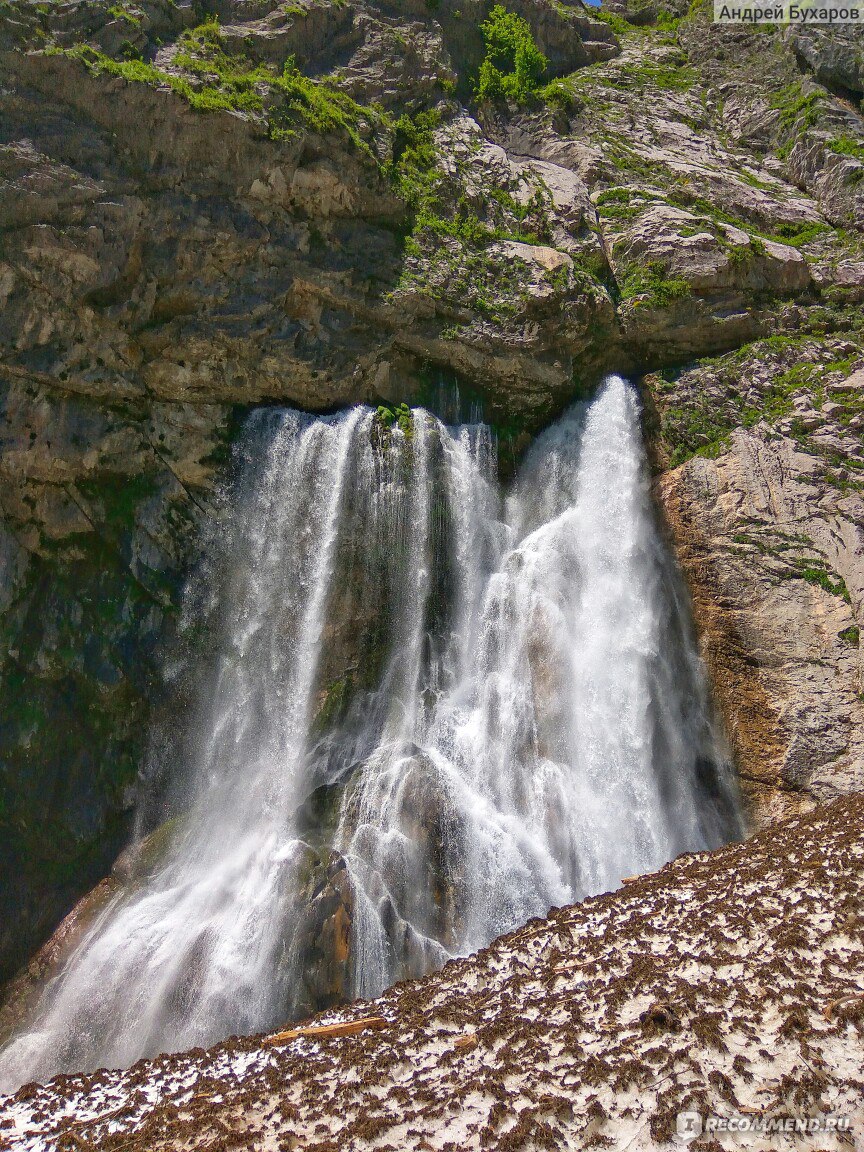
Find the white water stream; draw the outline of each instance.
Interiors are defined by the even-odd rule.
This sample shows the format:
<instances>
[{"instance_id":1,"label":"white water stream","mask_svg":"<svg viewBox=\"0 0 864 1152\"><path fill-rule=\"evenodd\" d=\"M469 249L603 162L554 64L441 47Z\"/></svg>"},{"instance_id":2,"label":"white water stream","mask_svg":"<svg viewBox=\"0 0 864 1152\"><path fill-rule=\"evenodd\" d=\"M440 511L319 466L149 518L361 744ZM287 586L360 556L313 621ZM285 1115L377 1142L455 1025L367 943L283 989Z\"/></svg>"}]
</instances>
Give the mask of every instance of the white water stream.
<instances>
[{"instance_id":1,"label":"white water stream","mask_svg":"<svg viewBox=\"0 0 864 1152\"><path fill-rule=\"evenodd\" d=\"M650 501L635 393L613 376L590 405L578 405L534 443L506 500L498 492L493 441L483 425L451 429L416 409L409 432L385 432L368 408L319 419L289 411L257 413L246 430L247 466L206 578L188 598L185 621L191 630L202 615L219 619L210 677L198 721L189 803L161 857L105 905L25 1027L0 1053L0 1088L67 1070L129 1064L139 1057L278 1026L290 1014L304 956L294 934L308 849L297 811L316 788L336 807L326 844L344 855L353 887L352 992L369 997L406 974L419 974L555 907L616 886L624 876L656 868L679 852L714 846L738 832L728 764L712 723L706 688L676 570L658 532ZM328 699L345 699L328 720Z\"/></svg>"}]
</instances>

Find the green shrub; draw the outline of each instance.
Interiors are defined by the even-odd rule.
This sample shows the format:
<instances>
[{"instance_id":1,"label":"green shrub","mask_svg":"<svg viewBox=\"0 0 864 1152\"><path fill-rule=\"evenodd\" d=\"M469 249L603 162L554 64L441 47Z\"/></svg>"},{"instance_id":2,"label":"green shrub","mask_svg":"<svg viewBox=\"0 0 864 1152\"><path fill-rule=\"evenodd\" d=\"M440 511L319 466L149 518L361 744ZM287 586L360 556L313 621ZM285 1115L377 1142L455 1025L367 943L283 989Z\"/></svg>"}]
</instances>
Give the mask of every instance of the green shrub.
<instances>
[{"instance_id":1,"label":"green shrub","mask_svg":"<svg viewBox=\"0 0 864 1152\"><path fill-rule=\"evenodd\" d=\"M552 81L539 91L539 96L548 106L559 109L568 114L572 113L577 109L579 102L572 84L560 79Z\"/></svg>"},{"instance_id":2,"label":"green shrub","mask_svg":"<svg viewBox=\"0 0 864 1152\"><path fill-rule=\"evenodd\" d=\"M398 405L379 405L376 413L378 422L384 429L391 430L395 425L410 440L413 436L414 427L412 410L409 405L404 402Z\"/></svg>"},{"instance_id":3,"label":"green shrub","mask_svg":"<svg viewBox=\"0 0 864 1152\"><path fill-rule=\"evenodd\" d=\"M639 30L617 13L610 12L602 8L593 9L592 7L590 14L592 18L601 20L608 25L619 39L625 38L635 33Z\"/></svg>"},{"instance_id":4,"label":"green shrub","mask_svg":"<svg viewBox=\"0 0 864 1152\"><path fill-rule=\"evenodd\" d=\"M677 31L682 18L670 12L664 8L660 8L657 13L656 26L659 30L671 33Z\"/></svg>"},{"instance_id":5,"label":"green shrub","mask_svg":"<svg viewBox=\"0 0 864 1152\"><path fill-rule=\"evenodd\" d=\"M299 71L292 55L284 64L282 74L270 82L287 99L283 110L271 112L271 131L273 135L290 135L292 131L290 124L291 118L298 118L315 131L323 134L339 130L347 134L357 148L369 152L368 146L359 134L359 125L369 121L369 113L346 93L324 82L310 79Z\"/></svg>"},{"instance_id":6,"label":"green shrub","mask_svg":"<svg viewBox=\"0 0 864 1152\"><path fill-rule=\"evenodd\" d=\"M138 28L141 24L141 19L135 13L128 10L120 5L114 5L107 9L108 14L112 16L117 20L122 20Z\"/></svg>"},{"instance_id":7,"label":"green shrub","mask_svg":"<svg viewBox=\"0 0 864 1152\"><path fill-rule=\"evenodd\" d=\"M549 63L535 43L528 22L523 18L507 11L502 5L496 5L481 26L487 54L481 64L475 92L479 100L510 100L520 104L530 102L539 92L541 82Z\"/></svg>"},{"instance_id":8,"label":"green shrub","mask_svg":"<svg viewBox=\"0 0 864 1152\"><path fill-rule=\"evenodd\" d=\"M174 64L201 81L201 87L195 86L186 77L167 72L139 59L116 60L84 44L53 52L82 61L93 74L108 73L156 87L167 86L190 103L192 107L204 111L226 109L263 114L265 93L278 96L267 112L270 135L276 139L293 135L299 122L322 134L338 130L345 132L359 150L371 151L359 132L360 123L374 123L376 116L371 110L364 109L344 92L326 82L312 80L298 71L292 56L286 63L280 76L266 65L254 65L245 57L224 51L221 31L216 16L182 34Z\"/></svg>"},{"instance_id":9,"label":"green shrub","mask_svg":"<svg viewBox=\"0 0 864 1152\"><path fill-rule=\"evenodd\" d=\"M691 295L691 288L688 282L682 278L668 277L664 265L659 261L653 260L644 265L639 265L629 268L621 283L621 300L628 300L638 297L646 297L646 305L656 307L667 307L673 302Z\"/></svg>"},{"instance_id":10,"label":"green shrub","mask_svg":"<svg viewBox=\"0 0 864 1152\"><path fill-rule=\"evenodd\" d=\"M435 129L440 125L441 116L436 110L418 113L413 117L406 114L401 115L394 125L392 174L399 184L400 193L411 209L419 210L431 195L436 178L437 153L434 137Z\"/></svg>"},{"instance_id":11,"label":"green shrub","mask_svg":"<svg viewBox=\"0 0 864 1152\"><path fill-rule=\"evenodd\" d=\"M864 143L845 134L830 141L828 145L828 150L836 154L843 155L851 157L860 161L864 161Z\"/></svg>"}]
</instances>

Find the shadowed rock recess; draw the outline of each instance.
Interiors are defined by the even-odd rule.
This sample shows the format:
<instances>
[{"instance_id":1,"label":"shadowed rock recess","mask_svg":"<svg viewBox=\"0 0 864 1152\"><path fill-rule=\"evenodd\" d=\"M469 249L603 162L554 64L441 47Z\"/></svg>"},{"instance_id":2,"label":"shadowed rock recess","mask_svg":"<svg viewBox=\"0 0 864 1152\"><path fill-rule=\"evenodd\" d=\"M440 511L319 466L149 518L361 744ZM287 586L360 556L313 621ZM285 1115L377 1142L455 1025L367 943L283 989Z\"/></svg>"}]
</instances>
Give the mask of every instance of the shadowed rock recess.
<instances>
[{"instance_id":1,"label":"shadowed rock recess","mask_svg":"<svg viewBox=\"0 0 864 1152\"><path fill-rule=\"evenodd\" d=\"M864 800L850 796L769 828L742 844L680 859L618 891L537 919L466 960L451 961L439 974L396 986L374 1003L356 1003L311 1023L350 1025L331 1034L231 1040L212 1049L140 1063L127 1072L62 1077L46 1087L29 1085L0 1104L0 1146L15 1148L37 1133L49 1148L125 1150L244 1148L334 1152L338 1149L547 1149L602 1147L672 1148L680 1110L708 1116L835 1117L848 1121L848 1131L754 1137L731 1132L705 1137L693 1146L736 1149L751 1138L762 1148L849 1149L864 1119L861 1043L864 1015L862 900L864 896Z\"/></svg>"},{"instance_id":2,"label":"shadowed rock recess","mask_svg":"<svg viewBox=\"0 0 864 1152\"><path fill-rule=\"evenodd\" d=\"M159 839L166 814L158 787L190 705L184 681L169 677L183 587L219 527L233 447L252 407L279 403L326 414L355 402L381 406L380 426L409 422L404 405L422 405L451 422L482 416L496 433L499 470L510 477L533 437L612 370L640 379L656 492L692 595L699 634L754 826L806 809L864 784L864 726L860 658L864 460L864 135L861 43L854 28L782 30L714 26L703 4L631 5L615 0L599 12L562 0L511 0L547 64L525 79L482 70L488 0L314 0L204 3L0 0L0 981L11 979L85 893L102 882L61 932L74 936L142 857L121 857L142 791L157 797L137 831ZM315 937L316 961L339 987L351 898L338 861L316 860L307 882L327 932ZM359 672L335 668L321 716L343 715ZM63 945L55 938L10 991L39 980ZM311 826L334 819L326 797L311 795L303 811Z\"/></svg>"}]
</instances>

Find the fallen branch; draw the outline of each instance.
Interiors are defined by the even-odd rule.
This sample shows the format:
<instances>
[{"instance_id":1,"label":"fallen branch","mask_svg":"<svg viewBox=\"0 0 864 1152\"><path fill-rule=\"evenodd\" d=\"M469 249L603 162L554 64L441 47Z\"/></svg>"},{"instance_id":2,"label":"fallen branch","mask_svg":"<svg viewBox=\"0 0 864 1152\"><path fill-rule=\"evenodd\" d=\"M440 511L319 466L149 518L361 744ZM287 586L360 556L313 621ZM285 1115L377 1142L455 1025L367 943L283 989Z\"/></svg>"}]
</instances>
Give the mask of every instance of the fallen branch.
<instances>
[{"instance_id":1,"label":"fallen branch","mask_svg":"<svg viewBox=\"0 0 864 1152\"><path fill-rule=\"evenodd\" d=\"M828 1020L832 1019L837 1008L841 1008L847 1004L864 999L864 993L858 993L856 994L849 994L834 1000L828 1003L823 1010L824 1017Z\"/></svg>"},{"instance_id":2,"label":"fallen branch","mask_svg":"<svg viewBox=\"0 0 864 1152\"><path fill-rule=\"evenodd\" d=\"M382 1017L367 1017L354 1020L326 1025L313 1025L282 1031L265 1038L263 1043L272 1044L283 1044L300 1037L324 1037L349 1035L366 1030L379 1030L389 1027L390 1022Z\"/></svg>"}]
</instances>

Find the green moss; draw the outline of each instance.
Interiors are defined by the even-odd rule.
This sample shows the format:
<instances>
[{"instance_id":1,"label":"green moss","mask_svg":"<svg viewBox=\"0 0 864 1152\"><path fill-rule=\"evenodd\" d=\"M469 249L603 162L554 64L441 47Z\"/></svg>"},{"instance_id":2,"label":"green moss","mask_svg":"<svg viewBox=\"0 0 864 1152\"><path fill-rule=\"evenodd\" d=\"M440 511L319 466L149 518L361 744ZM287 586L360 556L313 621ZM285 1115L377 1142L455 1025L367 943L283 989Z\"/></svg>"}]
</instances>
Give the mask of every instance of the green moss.
<instances>
[{"instance_id":1,"label":"green moss","mask_svg":"<svg viewBox=\"0 0 864 1152\"><path fill-rule=\"evenodd\" d=\"M763 420L770 424L794 414L793 396L804 389L812 393L817 408L826 395L845 406L838 418L841 423L850 421L857 413L856 400L847 405L847 393L838 385L830 385L831 376L845 376L862 358L860 351L839 360L815 363L801 357L805 348L813 355L813 336L797 334L778 335L755 342L718 358L705 358L698 365L716 370L716 387L709 398L687 389L685 402L666 401L677 391L676 377L667 373L662 380L657 373L646 379L658 402L663 440L668 448L672 465L677 466L694 455L715 455L726 447L730 433L737 427L750 427ZM849 469L853 465L845 458L834 460L810 440L807 430L793 418L788 427L789 434L806 446L808 451L826 458L826 463ZM760 384L758 398L741 390L741 382L750 378L750 366L757 364L773 366L769 382ZM857 487L857 481L836 481L838 487ZM826 472L826 482L836 483Z\"/></svg>"},{"instance_id":2,"label":"green moss","mask_svg":"<svg viewBox=\"0 0 864 1152\"><path fill-rule=\"evenodd\" d=\"M541 100L549 106L565 113L570 114L577 110L580 102L576 94L575 88L572 82L566 79L556 79L539 89L538 93Z\"/></svg>"},{"instance_id":3,"label":"green moss","mask_svg":"<svg viewBox=\"0 0 864 1152\"><path fill-rule=\"evenodd\" d=\"M622 301L640 298L644 306L662 308L691 295L691 288L688 282L681 278L669 277L662 262L654 260L642 265L633 265L627 269L619 284Z\"/></svg>"},{"instance_id":4,"label":"green moss","mask_svg":"<svg viewBox=\"0 0 864 1152\"><path fill-rule=\"evenodd\" d=\"M838 633L838 637L844 643L852 647L858 647L860 640L860 631L858 625L854 625Z\"/></svg>"},{"instance_id":5,"label":"green moss","mask_svg":"<svg viewBox=\"0 0 864 1152\"><path fill-rule=\"evenodd\" d=\"M322 735L332 730L344 716L355 692L354 678L350 672L331 683L324 691L323 700L313 721L311 727L313 735Z\"/></svg>"},{"instance_id":6,"label":"green moss","mask_svg":"<svg viewBox=\"0 0 864 1152\"><path fill-rule=\"evenodd\" d=\"M365 109L344 92L322 81L315 81L301 74L292 56L284 65L282 74L274 82L274 86L286 99L286 104L270 113L271 133L275 136L292 134L291 123L299 121L321 134L340 131L347 135L359 150L369 152L369 148L359 132L362 126L370 126L376 116L371 110Z\"/></svg>"},{"instance_id":7,"label":"green moss","mask_svg":"<svg viewBox=\"0 0 864 1152\"><path fill-rule=\"evenodd\" d=\"M138 15L124 7L115 4L107 9L108 14L118 20L122 20L136 27L141 27L141 19Z\"/></svg>"},{"instance_id":8,"label":"green moss","mask_svg":"<svg viewBox=\"0 0 864 1152\"><path fill-rule=\"evenodd\" d=\"M610 27L619 39L653 36L661 41L673 42L682 21L681 17L664 8L658 10L654 19L638 24L632 24L623 17L602 7L597 8L589 7L590 18L601 20Z\"/></svg>"},{"instance_id":9,"label":"green moss","mask_svg":"<svg viewBox=\"0 0 864 1152\"><path fill-rule=\"evenodd\" d=\"M818 237L833 230L829 225L818 222L812 222L800 224L790 222L777 225L770 234L766 233L766 238L798 247L806 246Z\"/></svg>"},{"instance_id":10,"label":"green moss","mask_svg":"<svg viewBox=\"0 0 864 1152\"><path fill-rule=\"evenodd\" d=\"M750 244L752 251L765 256L764 240L768 240L796 247L803 247L828 233L833 233L842 238L842 232L823 222L781 223L770 229L759 229L740 217L718 208L716 204L702 197L694 197L684 186L673 186L668 195L668 202L700 215L713 225L727 224L746 231L751 234Z\"/></svg>"},{"instance_id":11,"label":"green moss","mask_svg":"<svg viewBox=\"0 0 864 1152\"><path fill-rule=\"evenodd\" d=\"M377 408L376 417L382 428L386 430L397 428L409 439L413 436L414 427L412 410L408 404L404 402L398 405L381 405Z\"/></svg>"},{"instance_id":12,"label":"green moss","mask_svg":"<svg viewBox=\"0 0 864 1152\"><path fill-rule=\"evenodd\" d=\"M602 8L591 9L591 17L600 20L609 26L619 39L623 39L635 34L639 31L636 26L632 25L625 19L616 13L608 11Z\"/></svg>"},{"instance_id":13,"label":"green moss","mask_svg":"<svg viewBox=\"0 0 864 1152\"><path fill-rule=\"evenodd\" d=\"M781 124L788 129L800 126L811 127L815 125L821 94L817 92L804 93L799 80L778 91L769 102L770 107L779 111Z\"/></svg>"},{"instance_id":14,"label":"green moss","mask_svg":"<svg viewBox=\"0 0 864 1152\"><path fill-rule=\"evenodd\" d=\"M770 107L779 111L781 129L784 136L777 153L783 158L787 156L803 131L814 126L817 120L822 94L818 92L804 93L800 81L796 81L777 92L770 101Z\"/></svg>"},{"instance_id":15,"label":"green moss","mask_svg":"<svg viewBox=\"0 0 864 1152\"><path fill-rule=\"evenodd\" d=\"M490 188L484 219L480 217L476 206L463 196L452 202L452 194L440 171L435 132L442 122L437 110L399 118L394 126L393 159L389 167L390 175L413 215L412 230L406 245L408 254L420 257L430 241L453 239L469 249L479 250L498 240L515 240L530 244L545 242L551 238L549 219L551 194L540 185L524 203L505 188Z\"/></svg>"},{"instance_id":16,"label":"green moss","mask_svg":"<svg viewBox=\"0 0 864 1152\"><path fill-rule=\"evenodd\" d=\"M624 90L654 88L669 91L683 92L692 88L697 78L697 72L687 64L686 59L682 54L676 62L665 61L661 62L649 59L629 64L614 77L606 81L612 86Z\"/></svg>"},{"instance_id":17,"label":"green moss","mask_svg":"<svg viewBox=\"0 0 864 1152\"><path fill-rule=\"evenodd\" d=\"M682 18L674 14L663 8L660 8L657 13L656 26L659 30L671 33L676 32L681 24Z\"/></svg>"},{"instance_id":18,"label":"green moss","mask_svg":"<svg viewBox=\"0 0 864 1152\"><path fill-rule=\"evenodd\" d=\"M670 407L663 412L661 419L661 430L664 440L674 446L670 456L670 467L676 467L695 455L717 458L728 446L732 426L723 411L707 401L701 401L686 407Z\"/></svg>"},{"instance_id":19,"label":"green moss","mask_svg":"<svg viewBox=\"0 0 864 1152\"><path fill-rule=\"evenodd\" d=\"M601 192L595 202L599 214L605 219L616 221L626 221L636 218L652 204L663 202L663 196L641 188L637 190L625 187L614 187Z\"/></svg>"}]
</instances>

